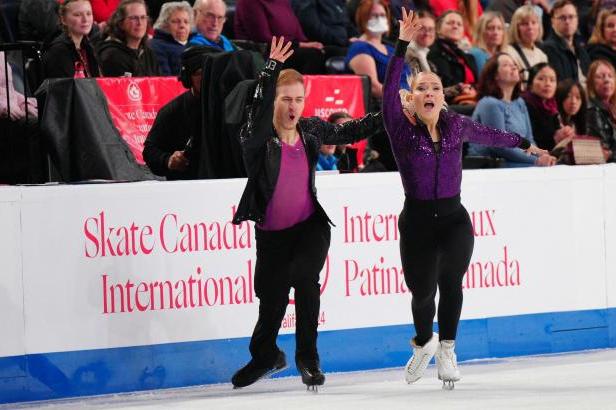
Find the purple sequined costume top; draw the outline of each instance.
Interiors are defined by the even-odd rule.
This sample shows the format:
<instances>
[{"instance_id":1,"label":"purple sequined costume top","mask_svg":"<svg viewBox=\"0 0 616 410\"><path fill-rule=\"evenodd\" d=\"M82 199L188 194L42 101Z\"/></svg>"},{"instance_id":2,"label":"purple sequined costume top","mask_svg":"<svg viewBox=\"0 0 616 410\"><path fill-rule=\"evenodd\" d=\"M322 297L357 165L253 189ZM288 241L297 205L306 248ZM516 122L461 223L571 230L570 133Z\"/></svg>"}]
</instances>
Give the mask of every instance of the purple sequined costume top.
<instances>
[{"instance_id":1,"label":"purple sequined costume top","mask_svg":"<svg viewBox=\"0 0 616 410\"><path fill-rule=\"evenodd\" d=\"M426 126L418 120L416 126L410 123L403 112L399 94L399 81L404 64L403 57L396 55L390 59L384 86L383 111L384 122L401 177L406 196L416 199L429 200L453 197L460 194L462 173L462 152L463 142L469 141L491 146L528 148L529 144L527 140L516 134L490 128L475 122L469 118L450 111L442 110L437 124L441 137L441 150L436 152Z\"/></svg>"}]
</instances>

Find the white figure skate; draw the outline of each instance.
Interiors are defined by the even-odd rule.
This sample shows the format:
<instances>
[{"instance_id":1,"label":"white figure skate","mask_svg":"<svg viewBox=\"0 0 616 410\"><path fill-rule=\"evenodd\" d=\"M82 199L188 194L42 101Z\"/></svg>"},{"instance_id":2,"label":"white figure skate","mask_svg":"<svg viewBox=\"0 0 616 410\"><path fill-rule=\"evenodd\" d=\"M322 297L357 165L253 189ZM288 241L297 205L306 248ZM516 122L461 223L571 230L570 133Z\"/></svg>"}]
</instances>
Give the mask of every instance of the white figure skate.
<instances>
[{"instance_id":1,"label":"white figure skate","mask_svg":"<svg viewBox=\"0 0 616 410\"><path fill-rule=\"evenodd\" d=\"M455 387L455 382L460 380L460 372L457 365L457 358L454 351L455 343L453 340L444 340L439 343L438 349L435 355L439 380L442 380L443 384L443 389L448 390L453 390Z\"/></svg>"},{"instance_id":2,"label":"white figure skate","mask_svg":"<svg viewBox=\"0 0 616 410\"><path fill-rule=\"evenodd\" d=\"M405 367L405 379L408 384L414 383L422 377L426 369L436 352L439 346L438 339L438 334L434 333L430 340L422 346L417 346L414 339L410 341L413 349L413 356L410 358Z\"/></svg>"}]
</instances>

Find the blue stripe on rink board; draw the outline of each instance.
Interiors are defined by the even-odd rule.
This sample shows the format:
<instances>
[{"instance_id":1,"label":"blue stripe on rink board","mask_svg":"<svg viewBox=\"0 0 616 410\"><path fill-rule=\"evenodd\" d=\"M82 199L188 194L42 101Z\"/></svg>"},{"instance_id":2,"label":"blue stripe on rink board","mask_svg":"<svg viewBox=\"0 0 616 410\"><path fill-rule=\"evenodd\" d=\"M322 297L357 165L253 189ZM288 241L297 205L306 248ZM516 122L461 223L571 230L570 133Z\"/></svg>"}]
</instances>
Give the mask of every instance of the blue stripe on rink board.
<instances>
[{"instance_id":1,"label":"blue stripe on rink board","mask_svg":"<svg viewBox=\"0 0 616 410\"><path fill-rule=\"evenodd\" d=\"M217 340L42 354L0 358L0 403L49 399L227 382L234 371L248 360L248 338ZM460 360L551 353L611 347L616 347L616 308L524 315L461 321L456 349ZM320 332L319 339L322 367L327 372L351 371L403 366L410 356L409 339L413 333L411 324L357 329ZM287 354L290 368L279 376L297 375L293 361L294 349L294 335L284 335L279 338L279 345Z\"/></svg>"}]
</instances>

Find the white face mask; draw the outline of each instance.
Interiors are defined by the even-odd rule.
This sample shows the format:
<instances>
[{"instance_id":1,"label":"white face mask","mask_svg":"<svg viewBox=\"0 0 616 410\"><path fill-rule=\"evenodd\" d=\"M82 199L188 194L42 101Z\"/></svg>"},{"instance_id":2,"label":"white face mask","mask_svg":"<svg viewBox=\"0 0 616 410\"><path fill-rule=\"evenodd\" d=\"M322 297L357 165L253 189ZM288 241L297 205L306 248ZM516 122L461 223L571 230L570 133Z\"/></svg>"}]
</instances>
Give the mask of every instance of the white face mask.
<instances>
[{"instance_id":1,"label":"white face mask","mask_svg":"<svg viewBox=\"0 0 616 410\"><path fill-rule=\"evenodd\" d=\"M389 26L388 21L386 17L374 17L369 19L367 23L367 30L373 33L378 34L384 33L389 30Z\"/></svg>"}]
</instances>

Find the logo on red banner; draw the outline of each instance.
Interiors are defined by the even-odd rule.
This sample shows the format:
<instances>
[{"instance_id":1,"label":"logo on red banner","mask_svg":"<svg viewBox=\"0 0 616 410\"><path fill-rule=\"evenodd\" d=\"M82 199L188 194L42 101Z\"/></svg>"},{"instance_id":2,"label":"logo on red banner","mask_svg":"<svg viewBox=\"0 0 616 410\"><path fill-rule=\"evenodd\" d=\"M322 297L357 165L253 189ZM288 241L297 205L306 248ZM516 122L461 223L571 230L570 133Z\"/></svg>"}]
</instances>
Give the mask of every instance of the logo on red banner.
<instances>
[{"instance_id":1,"label":"logo on red banner","mask_svg":"<svg viewBox=\"0 0 616 410\"><path fill-rule=\"evenodd\" d=\"M325 120L333 113L342 111L348 113L355 118L365 115L364 96L361 77L349 75L335 76L327 75L329 76L304 76L306 91L306 99L303 117L317 116Z\"/></svg>"},{"instance_id":2,"label":"logo on red banner","mask_svg":"<svg viewBox=\"0 0 616 410\"><path fill-rule=\"evenodd\" d=\"M140 102L142 99L142 94L138 84L134 82L131 82L128 87L127 92L128 99L135 102Z\"/></svg>"},{"instance_id":3,"label":"logo on red banner","mask_svg":"<svg viewBox=\"0 0 616 410\"><path fill-rule=\"evenodd\" d=\"M101 78L97 79L98 84L106 98L113 123L118 130L121 136L129 146L138 164L144 164L142 153L145 140L160 108L172 99L185 91L184 87L173 77L143 78L134 78L122 77L120 78Z\"/></svg>"}]
</instances>

